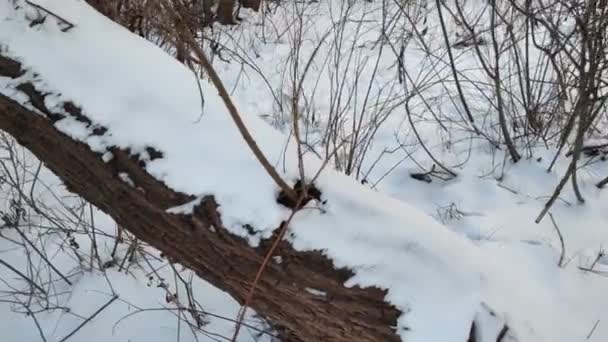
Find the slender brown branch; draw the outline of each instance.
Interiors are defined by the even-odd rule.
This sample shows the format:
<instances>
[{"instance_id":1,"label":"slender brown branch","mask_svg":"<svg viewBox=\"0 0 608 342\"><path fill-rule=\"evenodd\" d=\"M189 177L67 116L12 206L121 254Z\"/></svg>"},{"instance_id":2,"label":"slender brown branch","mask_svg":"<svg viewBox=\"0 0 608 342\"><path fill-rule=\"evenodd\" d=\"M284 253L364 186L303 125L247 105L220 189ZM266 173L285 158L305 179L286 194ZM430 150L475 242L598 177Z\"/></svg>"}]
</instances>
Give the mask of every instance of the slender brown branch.
<instances>
[{"instance_id":1,"label":"slender brown branch","mask_svg":"<svg viewBox=\"0 0 608 342\"><path fill-rule=\"evenodd\" d=\"M196 56L200 64L206 72L214 86L215 86L230 115L243 138L264 169L284 193L294 201L298 198L296 192L284 181L265 156L254 139L242 120L240 115L229 94L219 76L209 61L201 47L197 44L195 39L189 29L184 26L180 14L165 1L162 2L172 15L175 21L177 34L192 50Z\"/></svg>"},{"instance_id":2,"label":"slender brown branch","mask_svg":"<svg viewBox=\"0 0 608 342\"><path fill-rule=\"evenodd\" d=\"M235 342L238 336L247 308L253 299L254 293L263 273L273 254L285 235L290 223L301 205L306 195L306 191L303 191L299 197L298 201L287 220L281 223L279 230L279 232L272 245L266 254L261 265L258 270L246 297L245 301L238 314L234 334L231 341Z\"/></svg>"}]
</instances>

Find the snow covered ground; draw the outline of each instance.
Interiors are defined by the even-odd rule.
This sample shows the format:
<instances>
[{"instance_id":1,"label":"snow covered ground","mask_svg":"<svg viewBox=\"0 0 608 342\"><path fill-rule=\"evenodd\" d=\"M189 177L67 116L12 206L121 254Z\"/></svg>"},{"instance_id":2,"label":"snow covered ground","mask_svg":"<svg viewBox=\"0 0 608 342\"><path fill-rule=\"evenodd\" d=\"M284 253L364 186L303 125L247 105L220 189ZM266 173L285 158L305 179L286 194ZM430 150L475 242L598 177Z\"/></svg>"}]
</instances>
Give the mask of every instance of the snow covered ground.
<instances>
[{"instance_id":1,"label":"snow covered ground","mask_svg":"<svg viewBox=\"0 0 608 342\"><path fill-rule=\"evenodd\" d=\"M605 163L591 164L580 171L580 180L587 202L578 206L569 186L551 211L565 241L565 265L559 268L560 240L548 216L539 225L533 222L568 165L563 157L551 173L545 171L555 151L534 146L532 156L512 165L501 152L461 131L448 138L436 126L420 120L420 132L433 152L459 174L455 180L424 183L410 177L409 172L433 165L423 150L417 147L401 101L404 91L396 77L395 55L387 45L381 55L377 46L380 5L363 2L346 14L354 20L342 28L337 24L344 13L338 4L322 2L308 7L301 55L304 62L323 41L302 90L311 101L301 105L304 113L317 115L308 136L314 148L323 150L317 143L330 114L346 110L345 122L374 111L386 115L374 138L357 179L325 167L316 182L326 204L312 204L316 209L300 211L292 221L290 239L298 250L322 249L337 267L350 267L356 275L345 284L388 288L387 300L403 312L396 330L406 342L459 342L467 340L472 319L484 315L486 306L510 327L506 341L535 342L607 341L608 337L607 286L608 259L597 257L608 242L608 192L592 185L608 171ZM0 3L0 52L22 62L29 71L17 80L0 78L0 92L22 102L24 98L14 86L26 79L54 95L46 96L46 107L58 111L62 100L75 100L94 123L110 129L104 136L91 135L92 128L70 118L57 122L57 128L103 153L110 146L128 147L142 154L149 145L162 151L165 157L148 162L147 171L175 190L198 196L213 194L221 205L223 222L234 233L247 238L252 245L269 236L290 211L275 204L276 188L244 143L212 85L203 80L204 109L193 73L155 46L101 16L80 0L40 0L36 2L76 25L65 33L52 17L37 26L29 23L40 11L22 1ZM82 272L74 258L51 239L45 249L64 274L73 274L71 287L59 280L53 283L54 303L71 311L59 309L27 317L16 303L0 302L1 327L7 341L40 340L38 325L48 341L59 341L116 295L120 296L71 338L75 341L164 341L177 338L181 341L216 341L231 336L238 305L225 294L200 280L194 280L196 298L210 315L204 333L193 334L171 311L143 310L170 306L157 276L137 267L128 272ZM247 23L217 36L229 48L239 46L249 65L243 71L241 62L214 62L260 147L289 181L298 179L297 152L288 132L289 118L285 114L293 93L289 78L292 30L260 34L259 14L246 13ZM8 239L0 239L0 259L11 265L26 268L23 250ZM411 73L423 78L431 67L413 42L404 58ZM347 104L339 104L336 95L342 79L352 80L356 77L364 86L351 91L359 96L348 97L350 81L344 83ZM312 152L305 156L305 175L313 178L324 162ZM26 285L4 268L0 292ZM95 226L111 235L116 231L111 219L94 211ZM494 341L502 326L490 320L481 328L488 341ZM113 239L100 236L101 258L109 258ZM166 265L158 273L172 289L178 281ZM43 170L43 181L66 197L53 176ZM280 27L290 18L288 8L270 18ZM239 341L257 340L255 329L243 330ZM0 232L15 241L20 235L4 227ZM53 205L60 206L46 191L39 190ZM86 251L88 238L84 236L77 238ZM49 223L33 214L29 222ZM339 48L333 42L341 35L346 37ZM246 223L257 231L252 236L243 227ZM151 258L156 268L164 262ZM595 272L582 271L593 264ZM35 169L31 156L24 156ZM446 102L437 108L448 109Z\"/></svg>"}]
</instances>

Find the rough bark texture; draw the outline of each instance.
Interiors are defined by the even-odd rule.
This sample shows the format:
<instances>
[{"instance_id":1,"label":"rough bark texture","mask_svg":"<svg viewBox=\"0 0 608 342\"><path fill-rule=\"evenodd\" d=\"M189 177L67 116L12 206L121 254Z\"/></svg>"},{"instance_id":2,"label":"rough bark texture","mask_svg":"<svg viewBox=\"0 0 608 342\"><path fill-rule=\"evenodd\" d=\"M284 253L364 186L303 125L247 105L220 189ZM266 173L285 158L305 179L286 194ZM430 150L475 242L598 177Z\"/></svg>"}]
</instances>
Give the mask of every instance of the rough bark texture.
<instances>
[{"instance_id":1,"label":"rough bark texture","mask_svg":"<svg viewBox=\"0 0 608 342\"><path fill-rule=\"evenodd\" d=\"M45 106L44 99L46 95L37 90L33 84L26 82L16 87L29 97L31 103L40 113L35 112L0 94L0 129L9 133L45 163L47 167L63 180L68 189L79 194L108 214L137 237L163 252L167 257L192 269L202 278L227 292L242 303L267 250L270 246L270 241L261 244L259 248L251 248L243 239L230 234L222 226L221 218L217 211L218 205L212 196L205 198L191 216L167 214L166 209L192 200L191 196L174 191L145 172L145 164L128 151L113 149L114 158L106 163L86 145L74 140L55 129L53 123L64 118L66 114L53 113ZM284 341L399 341L394 329L399 311L384 302L385 291L375 288L345 288L342 283L352 275L348 269L334 269L331 262L319 252L296 252L288 242L282 242L276 253L282 257L282 264L271 263L267 268L258 286L251 306L272 324ZM74 104L66 101L63 106L67 114L88 125L95 135L104 135L108 128L95 126ZM0 77L18 78L24 72L18 62L0 56ZM132 187L117 177L119 172L127 173L136 186ZM326 292L326 297L310 294L305 288L312 288ZM162 158L162 151L149 150L155 158Z\"/></svg>"},{"instance_id":2,"label":"rough bark texture","mask_svg":"<svg viewBox=\"0 0 608 342\"><path fill-rule=\"evenodd\" d=\"M239 7L252 9L257 12L261 7L261 0L197 0L185 2L173 2L187 18L189 28L201 28L211 24L216 21L224 25L234 25L238 23L235 17L235 12L238 12ZM134 20L140 20L147 23L142 26L151 26L155 28L154 33L163 32L166 23L158 19L163 17L162 13L163 11L156 7L159 3L143 0L85 0L95 9L105 16L121 24L134 32L136 28L133 24ZM155 10L150 11L151 7Z\"/></svg>"},{"instance_id":3,"label":"rough bark texture","mask_svg":"<svg viewBox=\"0 0 608 342\"><path fill-rule=\"evenodd\" d=\"M234 15L235 0L218 0L217 19L220 24L227 25L233 25L237 23L235 20Z\"/></svg>"},{"instance_id":4,"label":"rough bark texture","mask_svg":"<svg viewBox=\"0 0 608 342\"><path fill-rule=\"evenodd\" d=\"M261 5L261 0L240 0L240 2L244 8L249 8L257 12L260 9Z\"/></svg>"}]
</instances>

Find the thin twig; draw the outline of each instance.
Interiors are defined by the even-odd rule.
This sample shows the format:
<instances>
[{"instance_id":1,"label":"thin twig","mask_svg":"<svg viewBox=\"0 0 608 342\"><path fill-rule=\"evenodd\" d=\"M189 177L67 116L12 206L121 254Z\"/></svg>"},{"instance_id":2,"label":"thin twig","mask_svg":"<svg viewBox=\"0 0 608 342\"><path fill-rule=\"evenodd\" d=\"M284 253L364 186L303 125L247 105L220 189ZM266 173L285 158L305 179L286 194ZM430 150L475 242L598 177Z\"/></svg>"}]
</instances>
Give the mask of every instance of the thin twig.
<instances>
[{"instance_id":1,"label":"thin twig","mask_svg":"<svg viewBox=\"0 0 608 342\"><path fill-rule=\"evenodd\" d=\"M201 101L201 112L198 118L193 122L195 123L199 123L203 117L204 115L205 103L205 99L200 81L198 75L194 69L195 68L191 68L192 71L196 81L200 99Z\"/></svg>"},{"instance_id":2,"label":"thin twig","mask_svg":"<svg viewBox=\"0 0 608 342\"><path fill-rule=\"evenodd\" d=\"M65 342L77 332L85 325L89 322L94 318L106 308L117 299L120 297L118 295L114 295L111 299L102 306L90 316L86 319L78 326L71 332L59 341L60 342Z\"/></svg>"},{"instance_id":3,"label":"thin twig","mask_svg":"<svg viewBox=\"0 0 608 342\"><path fill-rule=\"evenodd\" d=\"M211 81L216 88L230 115L237 127L241 135L251 150L262 166L273 180L288 197L295 201L298 197L297 193L284 181L265 156L254 139L242 120L238 111L229 94L219 76L198 44L190 31L183 25L183 21L180 14L165 0L163 3L173 16L177 29L177 33L178 37L191 47L201 65L207 73Z\"/></svg>"},{"instance_id":4,"label":"thin twig","mask_svg":"<svg viewBox=\"0 0 608 342\"><path fill-rule=\"evenodd\" d=\"M47 342L47 340L41 327L36 317L34 312L32 311L28 305L21 303L21 304L27 311L29 316L31 316L35 324L40 336L43 341L43 342Z\"/></svg>"},{"instance_id":5,"label":"thin twig","mask_svg":"<svg viewBox=\"0 0 608 342\"><path fill-rule=\"evenodd\" d=\"M46 291L35 282L9 264L4 261L5 260L0 259L0 264L1 264L8 268L15 273L25 280L31 285L36 288L44 294L46 295Z\"/></svg>"},{"instance_id":6,"label":"thin twig","mask_svg":"<svg viewBox=\"0 0 608 342\"><path fill-rule=\"evenodd\" d=\"M607 184L608 184L608 177L605 178L599 182L598 182L596 186L601 189L602 188Z\"/></svg>"},{"instance_id":7,"label":"thin twig","mask_svg":"<svg viewBox=\"0 0 608 342\"><path fill-rule=\"evenodd\" d=\"M67 278L67 277L60 272L44 254L35 246L33 242L31 242L21 230L16 227L13 227L18 233L22 238L23 240L27 242L30 246L48 265L55 273L59 275L67 284L71 286L72 284Z\"/></svg>"},{"instance_id":8,"label":"thin twig","mask_svg":"<svg viewBox=\"0 0 608 342\"><path fill-rule=\"evenodd\" d=\"M600 321L601 320L597 320L594 325L590 332L589 333L586 338L588 341L591 338L597 327Z\"/></svg>"},{"instance_id":9,"label":"thin twig","mask_svg":"<svg viewBox=\"0 0 608 342\"><path fill-rule=\"evenodd\" d=\"M543 218L558 198L568 179L571 177L573 165L575 163L570 163L568 169L558 185L555 189L552 195L545 205L543 209L538 216L535 221L538 225Z\"/></svg>"},{"instance_id":10,"label":"thin twig","mask_svg":"<svg viewBox=\"0 0 608 342\"><path fill-rule=\"evenodd\" d=\"M65 32L66 32L73 28L75 24L73 24L67 20L53 12L47 9L40 5L33 3L29 0L25 0L26 3L33 7L50 15L54 17L67 26L60 31Z\"/></svg>"},{"instance_id":11,"label":"thin twig","mask_svg":"<svg viewBox=\"0 0 608 342\"><path fill-rule=\"evenodd\" d=\"M558 235L560 241L561 249L560 258L558 264L559 268L563 267L563 263L565 256L565 246L563 237L559 228L557 225L552 213L549 213L549 216L554 227Z\"/></svg>"},{"instance_id":12,"label":"thin twig","mask_svg":"<svg viewBox=\"0 0 608 342\"><path fill-rule=\"evenodd\" d=\"M262 275L274 252L282 240L288 229L290 223L297 212L297 209L293 209L288 219L282 223L278 234L270 249L266 254L264 259L247 294L245 301L238 314L236 327L231 341L236 342L246 311L252 300L258 283ZM298 201L294 208L299 208L305 197L306 192L304 192L299 197Z\"/></svg>"}]
</instances>

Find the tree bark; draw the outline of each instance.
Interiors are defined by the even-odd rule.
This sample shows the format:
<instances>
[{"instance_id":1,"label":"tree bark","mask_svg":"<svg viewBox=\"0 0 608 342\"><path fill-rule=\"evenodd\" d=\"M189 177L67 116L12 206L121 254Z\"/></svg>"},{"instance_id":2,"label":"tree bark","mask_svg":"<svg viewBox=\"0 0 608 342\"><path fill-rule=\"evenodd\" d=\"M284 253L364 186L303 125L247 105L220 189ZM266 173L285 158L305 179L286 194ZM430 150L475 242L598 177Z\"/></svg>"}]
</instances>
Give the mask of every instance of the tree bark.
<instances>
[{"instance_id":1,"label":"tree bark","mask_svg":"<svg viewBox=\"0 0 608 342\"><path fill-rule=\"evenodd\" d=\"M174 191L145 172L145 163L127 150L112 149L113 157L109 162L105 162L85 144L74 140L55 128L54 123L70 116L94 128L92 134L103 135L109 128L96 126L71 102L63 102L63 108L67 114L53 112L46 108L44 99L47 95L37 90L34 84L25 81L14 87L27 96L33 110L0 93L0 129L7 132L35 155L64 182L68 189L78 194L108 214L138 238L161 251L169 258L195 271L202 279L227 292L242 304L266 252L270 248L271 240L265 241L257 248L251 248L245 240L229 233L222 225L222 219L217 210L219 205L212 196L205 197L191 215L168 214L166 209L192 201L192 196ZM284 341L400 341L394 330L400 311L383 301L387 291L376 288L347 288L342 285L353 273L347 269L334 269L331 261L318 252L296 252L288 242L282 241L276 253L282 257L282 262L268 265L257 287L251 307L266 318ZM18 80L23 71L20 62L0 56L0 76ZM128 185L118 177L118 173L127 173L136 186ZM323 291L326 297L308 293L307 288ZM162 159L162 151L151 151L150 156Z\"/></svg>"},{"instance_id":2,"label":"tree bark","mask_svg":"<svg viewBox=\"0 0 608 342\"><path fill-rule=\"evenodd\" d=\"M248 8L253 10L257 12L258 11L259 11L261 4L261 0L240 0L241 5L245 8Z\"/></svg>"},{"instance_id":3,"label":"tree bark","mask_svg":"<svg viewBox=\"0 0 608 342\"><path fill-rule=\"evenodd\" d=\"M217 19L220 24L227 25L232 25L237 24L235 20L234 15L235 0L218 0Z\"/></svg>"}]
</instances>

